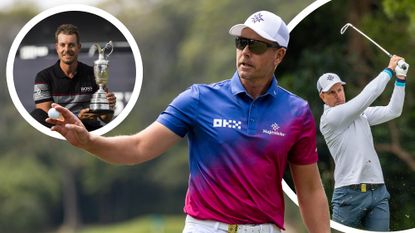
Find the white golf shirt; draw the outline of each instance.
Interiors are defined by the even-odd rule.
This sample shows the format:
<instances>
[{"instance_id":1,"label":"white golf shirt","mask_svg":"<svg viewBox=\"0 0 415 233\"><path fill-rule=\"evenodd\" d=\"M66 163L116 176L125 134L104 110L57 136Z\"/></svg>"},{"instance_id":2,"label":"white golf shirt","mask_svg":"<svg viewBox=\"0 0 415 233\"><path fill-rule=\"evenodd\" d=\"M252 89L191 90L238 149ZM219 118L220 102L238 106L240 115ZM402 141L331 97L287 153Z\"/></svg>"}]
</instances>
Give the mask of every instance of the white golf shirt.
<instances>
[{"instance_id":1,"label":"white golf shirt","mask_svg":"<svg viewBox=\"0 0 415 233\"><path fill-rule=\"evenodd\" d=\"M380 124L400 116L403 107L405 92L405 86L400 83L396 83L389 104L386 106L369 107L384 90L388 82L391 78L391 72L384 70L364 88L361 93L346 103L337 106L331 107L324 105L324 112L321 117L320 126L320 130L324 137L331 154L335 162L335 169L334 174L335 184L335 188L355 184L365 183L380 184L384 183L382 171L379 159L375 150L370 126Z\"/></svg>"}]
</instances>

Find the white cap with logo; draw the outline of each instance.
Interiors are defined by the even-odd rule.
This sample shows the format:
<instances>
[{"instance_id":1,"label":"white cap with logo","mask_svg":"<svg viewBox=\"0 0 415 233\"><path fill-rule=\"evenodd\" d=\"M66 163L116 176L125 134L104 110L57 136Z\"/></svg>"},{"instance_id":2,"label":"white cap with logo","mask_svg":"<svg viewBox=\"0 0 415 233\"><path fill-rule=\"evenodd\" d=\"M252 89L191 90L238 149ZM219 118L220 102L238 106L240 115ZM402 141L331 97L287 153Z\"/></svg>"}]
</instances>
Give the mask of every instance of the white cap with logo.
<instances>
[{"instance_id":1,"label":"white cap with logo","mask_svg":"<svg viewBox=\"0 0 415 233\"><path fill-rule=\"evenodd\" d=\"M338 75L334 73L326 73L321 76L320 77L317 82L317 89L319 93L329 91L331 87L335 84L340 83L343 85L347 84L346 83L342 81Z\"/></svg>"},{"instance_id":2,"label":"white cap with logo","mask_svg":"<svg viewBox=\"0 0 415 233\"><path fill-rule=\"evenodd\" d=\"M277 43L281 46L287 48L289 40L289 31L284 21L278 16L268 11L260 11L253 14L247 18L244 24L237 24L230 28L229 33L234 36L241 36L242 30L248 27L254 31L263 38Z\"/></svg>"}]
</instances>

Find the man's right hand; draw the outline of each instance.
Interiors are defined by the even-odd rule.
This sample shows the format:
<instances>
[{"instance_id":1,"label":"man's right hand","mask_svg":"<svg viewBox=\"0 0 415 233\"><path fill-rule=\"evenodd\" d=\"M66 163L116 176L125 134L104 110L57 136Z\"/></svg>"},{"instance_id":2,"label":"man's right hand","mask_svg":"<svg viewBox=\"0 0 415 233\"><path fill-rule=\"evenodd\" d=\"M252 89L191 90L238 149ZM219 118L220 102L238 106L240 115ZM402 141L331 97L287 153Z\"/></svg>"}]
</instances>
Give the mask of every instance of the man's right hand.
<instances>
[{"instance_id":1,"label":"man's right hand","mask_svg":"<svg viewBox=\"0 0 415 233\"><path fill-rule=\"evenodd\" d=\"M47 118L45 122L52 124L51 130L60 133L64 137L65 137L68 142L77 147L84 148L88 145L91 140L92 134L89 133L79 118L67 109L55 103L53 103L51 108L55 108L58 112L60 112L64 119L55 119Z\"/></svg>"},{"instance_id":2,"label":"man's right hand","mask_svg":"<svg viewBox=\"0 0 415 233\"><path fill-rule=\"evenodd\" d=\"M388 66L388 68L393 69L391 70L395 71L395 69L398 63L398 61L403 59L402 57L395 55L393 55L390 59Z\"/></svg>"}]
</instances>

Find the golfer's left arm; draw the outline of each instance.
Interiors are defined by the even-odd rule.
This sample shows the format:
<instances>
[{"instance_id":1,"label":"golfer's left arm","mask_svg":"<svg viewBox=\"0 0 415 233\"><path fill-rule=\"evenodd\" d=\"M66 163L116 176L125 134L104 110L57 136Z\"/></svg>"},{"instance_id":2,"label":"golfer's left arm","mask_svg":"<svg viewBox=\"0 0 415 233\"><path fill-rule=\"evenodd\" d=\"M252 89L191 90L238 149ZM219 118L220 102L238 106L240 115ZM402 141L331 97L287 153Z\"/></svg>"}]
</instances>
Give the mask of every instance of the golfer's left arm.
<instances>
[{"instance_id":1,"label":"golfer's left arm","mask_svg":"<svg viewBox=\"0 0 415 233\"><path fill-rule=\"evenodd\" d=\"M309 233L325 233L330 232L330 223L328 201L321 181L317 163L306 165L298 165L290 163L290 167L293 181L294 183L297 196L302 217Z\"/></svg>"}]
</instances>

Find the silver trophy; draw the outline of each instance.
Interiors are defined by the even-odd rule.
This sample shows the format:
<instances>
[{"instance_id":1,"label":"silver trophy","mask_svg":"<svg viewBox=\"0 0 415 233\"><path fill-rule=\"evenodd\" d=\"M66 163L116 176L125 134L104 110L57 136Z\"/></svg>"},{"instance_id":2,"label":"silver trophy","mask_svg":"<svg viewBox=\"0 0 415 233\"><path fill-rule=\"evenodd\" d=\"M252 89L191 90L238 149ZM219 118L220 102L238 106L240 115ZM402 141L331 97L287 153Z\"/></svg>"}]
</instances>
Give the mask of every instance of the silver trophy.
<instances>
[{"instance_id":1,"label":"silver trophy","mask_svg":"<svg viewBox=\"0 0 415 233\"><path fill-rule=\"evenodd\" d=\"M95 80L99 87L99 89L93 94L90 105L90 111L98 114L113 113L114 109L110 107L108 99L107 101L105 88L108 82L109 66L109 62L108 57L113 51L113 46L112 41L109 41L102 49L99 44L95 43L90 49L89 54L92 57L97 49L99 54L98 60L94 60L94 72Z\"/></svg>"}]
</instances>

